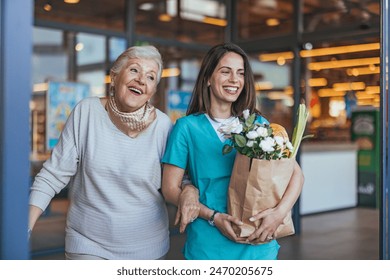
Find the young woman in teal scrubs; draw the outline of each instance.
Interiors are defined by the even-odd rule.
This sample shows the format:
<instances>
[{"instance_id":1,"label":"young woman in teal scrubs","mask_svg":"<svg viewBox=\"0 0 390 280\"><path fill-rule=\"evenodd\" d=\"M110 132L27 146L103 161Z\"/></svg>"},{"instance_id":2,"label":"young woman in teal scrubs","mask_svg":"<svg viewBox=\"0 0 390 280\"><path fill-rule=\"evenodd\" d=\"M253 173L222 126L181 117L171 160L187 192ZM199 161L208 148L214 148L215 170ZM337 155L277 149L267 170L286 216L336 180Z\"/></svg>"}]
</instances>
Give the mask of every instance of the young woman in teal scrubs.
<instances>
[{"instance_id":1,"label":"young woman in teal scrubs","mask_svg":"<svg viewBox=\"0 0 390 280\"><path fill-rule=\"evenodd\" d=\"M255 215L254 219L264 219L261 225L249 238L238 238L232 228L232 223L240 225L241 221L237 218L227 214L227 195L229 183L235 157L235 151L223 156L222 151L225 140L224 136L218 132L218 127L223 123L241 114L246 109L256 113L255 92L253 74L247 57L244 51L236 45L228 43L215 46L205 56L194 88L187 115L177 121L169 138L163 161L164 165L162 190L165 198L168 202L178 206L181 213L182 226L186 228L187 237L183 252L186 259L193 260L207 259L220 260L228 259L239 260L278 259L279 243L271 237L276 229L298 198L303 184L303 176L300 167L296 163L293 175L282 201L274 208L266 210ZM186 169L192 183L199 192L199 207L180 198L182 192L181 183ZM269 123L259 113L258 121ZM180 207L182 202L187 207ZM257 243L267 241L264 245Z\"/></svg>"}]
</instances>

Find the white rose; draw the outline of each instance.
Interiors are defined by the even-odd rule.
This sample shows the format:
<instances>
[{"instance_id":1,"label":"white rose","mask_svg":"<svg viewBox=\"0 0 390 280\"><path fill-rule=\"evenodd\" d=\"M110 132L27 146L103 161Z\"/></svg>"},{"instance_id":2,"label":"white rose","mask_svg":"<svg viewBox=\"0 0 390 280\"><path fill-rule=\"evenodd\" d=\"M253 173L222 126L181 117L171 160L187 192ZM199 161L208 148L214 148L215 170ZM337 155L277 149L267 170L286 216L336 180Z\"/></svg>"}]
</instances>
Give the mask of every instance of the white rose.
<instances>
[{"instance_id":1,"label":"white rose","mask_svg":"<svg viewBox=\"0 0 390 280\"><path fill-rule=\"evenodd\" d=\"M259 145L263 151L269 153L274 151L275 140L274 139L270 137L266 137L265 139L261 141Z\"/></svg>"},{"instance_id":2,"label":"white rose","mask_svg":"<svg viewBox=\"0 0 390 280\"><path fill-rule=\"evenodd\" d=\"M243 125L241 123L235 128L233 128L235 129L231 132L237 134L241 133L243 129Z\"/></svg>"},{"instance_id":3,"label":"white rose","mask_svg":"<svg viewBox=\"0 0 390 280\"><path fill-rule=\"evenodd\" d=\"M275 136L274 138L276 143L277 143L278 146L283 147L284 145L284 141L283 137L279 136Z\"/></svg>"},{"instance_id":4,"label":"white rose","mask_svg":"<svg viewBox=\"0 0 390 280\"><path fill-rule=\"evenodd\" d=\"M249 109L245 109L243 112L244 119L247 120L250 114Z\"/></svg>"},{"instance_id":5,"label":"white rose","mask_svg":"<svg viewBox=\"0 0 390 280\"><path fill-rule=\"evenodd\" d=\"M257 132L255 131L249 131L246 135L247 138L250 139L254 139L258 137L259 136Z\"/></svg>"},{"instance_id":6,"label":"white rose","mask_svg":"<svg viewBox=\"0 0 390 280\"><path fill-rule=\"evenodd\" d=\"M268 135L268 129L262 126L258 127L256 131L260 137L267 137Z\"/></svg>"},{"instance_id":7,"label":"white rose","mask_svg":"<svg viewBox=\"0 0 390 280\"><path fill-rule=\"evenodd\" d=\"M223 123L218 129L218 131L224 134L230 135L232 133L240 133L242 130L242 126L238 118L234 118L229 122ZM240 128L241 126L241 131L237 132Z\"/></svg>"},{"instance_id":8,"label":"white rose","mask_svg":"<svg viewBox=\"0 0 390 280\"><path fill-rule=\"evenodd\" d=\"M250 140L249 140L246 145L247 146L251 148L252 146L253 148L253 146L255 142L256 141Z\"/></svg>"},{"instance_id":9,"label":"white rose","mask_svg":"<svg viewBox=\"0 0 390 280\"><path fill-rule=\"evenodd\" d=\"M293 147L291 142L289 140L286 144L287 149L291 151L292 152L294 148Z\"/></svg>"}]
</instances>

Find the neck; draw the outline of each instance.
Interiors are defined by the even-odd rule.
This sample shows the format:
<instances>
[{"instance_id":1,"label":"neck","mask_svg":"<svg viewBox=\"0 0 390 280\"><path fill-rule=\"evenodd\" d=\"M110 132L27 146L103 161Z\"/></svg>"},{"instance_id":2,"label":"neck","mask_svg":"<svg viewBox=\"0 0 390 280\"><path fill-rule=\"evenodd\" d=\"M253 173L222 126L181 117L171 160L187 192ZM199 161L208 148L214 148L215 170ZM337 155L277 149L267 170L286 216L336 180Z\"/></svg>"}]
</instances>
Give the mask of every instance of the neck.
<instances>
[{"instance_id":1,"label":"neck","mask_svg":"<svg viewBox=\"0 0 390 280\"><path fill-rule=\"evenodd\" d=\"M225 119L226 119L232 116L231 111L231 104L226 104L226 106L211 106L211 114L212 114L214 118Z\"/></svg>"}]
</instances>

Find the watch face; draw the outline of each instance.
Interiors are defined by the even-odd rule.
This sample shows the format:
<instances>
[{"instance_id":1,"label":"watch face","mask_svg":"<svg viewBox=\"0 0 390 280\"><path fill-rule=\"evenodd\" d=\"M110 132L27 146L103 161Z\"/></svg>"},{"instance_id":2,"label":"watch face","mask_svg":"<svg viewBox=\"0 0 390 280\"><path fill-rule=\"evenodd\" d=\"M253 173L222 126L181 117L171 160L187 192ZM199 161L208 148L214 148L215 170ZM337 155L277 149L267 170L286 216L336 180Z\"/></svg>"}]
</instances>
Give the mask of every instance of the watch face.
<instances>
[{"instance_id":1,"label":"watch face","mask_svg":"<svg viewBox=\"0 0 390 280\"><path fill-rule=\"evenodd\" d=\"M214 220L210 220L208 221L211 226L215 226Z\"/></svg>"}]
</instances>

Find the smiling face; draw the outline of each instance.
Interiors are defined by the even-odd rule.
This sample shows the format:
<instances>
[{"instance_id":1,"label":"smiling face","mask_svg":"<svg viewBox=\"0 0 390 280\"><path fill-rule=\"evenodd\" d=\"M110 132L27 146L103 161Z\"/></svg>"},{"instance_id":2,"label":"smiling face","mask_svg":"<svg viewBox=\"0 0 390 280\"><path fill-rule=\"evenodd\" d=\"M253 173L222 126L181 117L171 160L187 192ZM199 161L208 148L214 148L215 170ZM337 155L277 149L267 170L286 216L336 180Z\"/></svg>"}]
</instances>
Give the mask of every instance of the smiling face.
<instances>
[{"instance_id":1,"label":"smiling face","mask_svg":"<svg viewBox=\"0 0 390 280\"><path fill-rule=\"evenodd\" d=\"M111 78L114 84L115 90L114 96L118 109L122 112L134 112L143 106L154 94L157 88L157 74L159 70L158 64L154 60L150 59L133 58L128 60L127 64L124 66L118 74L112 74Z\"/></svg>"},{"instance_id":2,"label":"smiling face","mask_svg":"<svg viewBox=\"0 0 390 280\"><path fill-rule=\"evenodd\" d=\"M211 104L232 103L236 101L242 91L244 84L244 77L245 73L244 64L243 58L238 54L234 52L227 52L222 58L219 62L212 75L209 81L210 89L210 98Z\"/></svg>"}]
</instances>

